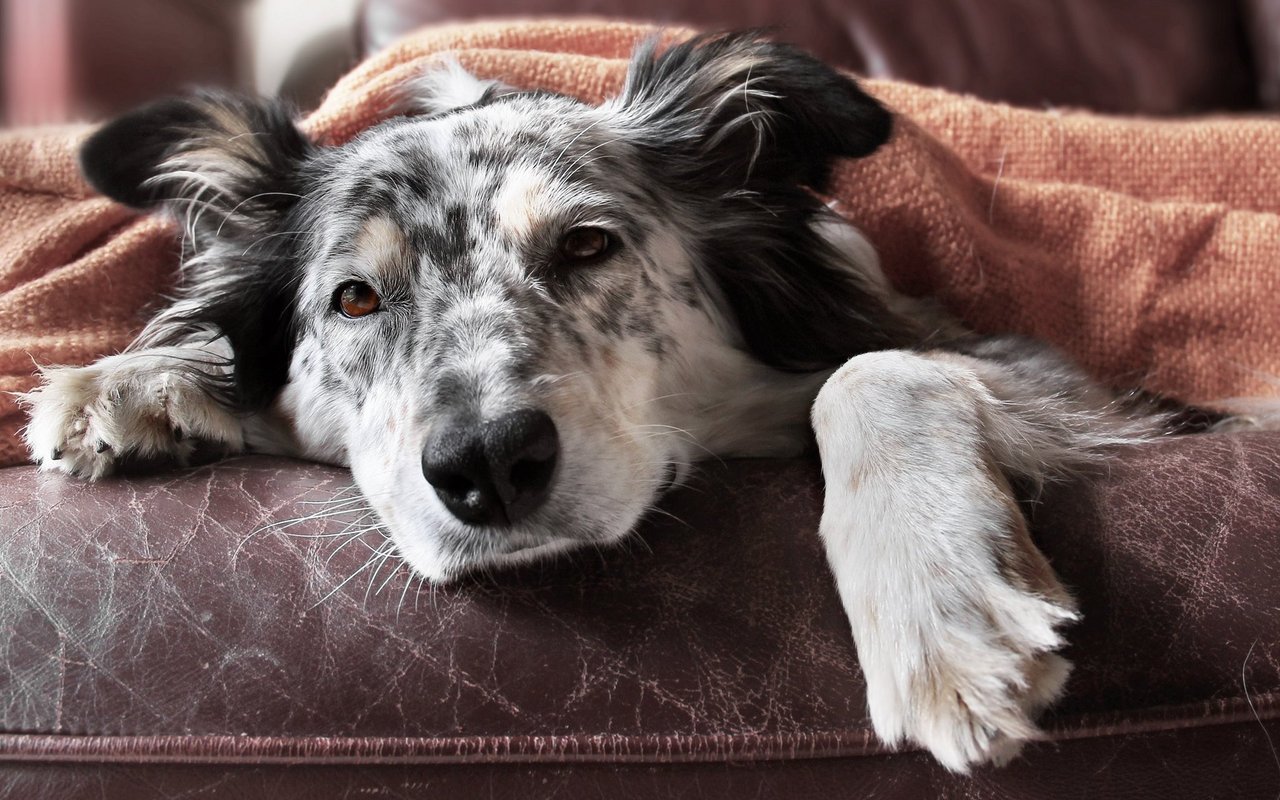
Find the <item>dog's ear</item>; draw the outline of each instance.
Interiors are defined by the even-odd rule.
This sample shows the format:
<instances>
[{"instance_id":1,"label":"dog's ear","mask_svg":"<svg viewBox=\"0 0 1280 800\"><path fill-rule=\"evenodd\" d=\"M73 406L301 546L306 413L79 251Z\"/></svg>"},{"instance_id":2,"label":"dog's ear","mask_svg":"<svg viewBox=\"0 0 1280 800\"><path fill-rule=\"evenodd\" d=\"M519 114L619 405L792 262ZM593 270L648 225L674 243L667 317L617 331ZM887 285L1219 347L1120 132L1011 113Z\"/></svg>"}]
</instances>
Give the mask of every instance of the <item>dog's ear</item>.
<instances>
[{"instance_id":1,"label":"dog's ear","mask_svg":"<svg viewBox=\"0 0 1280 800\"><path fill-rule=\"evenodd\" d=\"M782 370L807 372L835 367L857 353L904 346L914 340L910 323L891 311L877 287L863 274L877 265L855 266L814 227L826 212L813 192L826 190L835 158L868 156L887 140L893 128L890 113L848 78L793 47L768 41L755 32L700 36L659 53L653 40L641 46L632 60L623 93L611 103L619 125L651 173L667 183L681 208L681 220L691 227L699 271L714 284L737 325L746 349L762 362Z\"/></svg>"},{"instance_id":2,"label":"dog's ear","mask_svg":"<svg viewBox=\"0 0 1280 800\"><path fill-rule=\"evenodd\" d=\"M227 338L234 353L233 402L245 407L265 406L286 378L292 343L293 286L298 268L298 235L280 236L281 231L297 234L296 211L304 194L304 165L316 150L293 122L288 109L279 102L208 92L185 98L163 100L131 112L101 127L81 146L81 170L90 184L105 196L140 209L167 212L184 223L184 267L175 302L156 317L165 324L152 328L170 339L213 331Z\"/></svg>"},{"instance_id":3,"label":"dog's ear","mask_svg":"<svg viewBox=\"0 0 1280 800\"><path fill-rule=\"evenodd\" d=\"M257 213L275 214L293 204L299 168L314 148L293 122L288 108L278 101L249 98L222 92L203 92L189 97L166 99L145 106L107 123L87 139L80 151L81 170L91 186L104 195L135 208L151 210L173 206L174 212L185 212L193 203L248 217Z\"/></svg>"},{"instance_id":4,"label":"dog's ear","mask_svg":"<svg viewBox=\"0 0 1280 800\"><path fill-rule=\"evenodd\" d=\"M701 35L659 53L656 38L641 44L632 59L622 95L615 102L640 143L687 173L681 177L701 180L710 186L741 185L760 180L800 183L820 192L825 188L834 158L868 156L890 138L892 115L850 79L795 47L765 40L759 32Z\"/></svg>"}]
</instances>

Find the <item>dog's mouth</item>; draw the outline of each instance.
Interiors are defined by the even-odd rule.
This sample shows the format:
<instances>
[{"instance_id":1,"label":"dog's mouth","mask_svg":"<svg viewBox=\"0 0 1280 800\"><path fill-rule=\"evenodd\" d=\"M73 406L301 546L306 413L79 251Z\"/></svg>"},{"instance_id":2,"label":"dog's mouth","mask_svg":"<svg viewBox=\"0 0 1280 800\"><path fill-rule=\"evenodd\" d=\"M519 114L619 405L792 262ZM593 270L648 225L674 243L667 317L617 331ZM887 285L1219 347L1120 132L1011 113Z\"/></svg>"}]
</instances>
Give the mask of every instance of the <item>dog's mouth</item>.
<instances>
[{"instance_id":1,"label":"dog's mouth","mask_svg":"<svg viewBox=\"0 0 1280 800\"><path fill-rule=\"evenodd\" d=\"M667 462L662 465L661 473L657 482L653 500L655 501L662 498L673 488L678 484L680 476L680 471L674 464Z\"/></svg>"},{"instance_id":2,"label":"dog's mouth","mask_svg":"<svg viewBox=\"0 0 1280 800\"><path fill-rule=\"evenodd\" d=\"M435 574L426 576L435 583L447 584L482 576L489 578L506 570L537 563L545 563L558 555L582 549L589 542L585 538L558 536L517 541L499 541L497 536L484 550L471 549L451 559L449 565Z\"/></svg>"},{"instance_id":3,"label":"dog's mouth","mask_svg":"<svg viewBox=\"0 0 1280 800\"><path fill-rule=\"evenodd\" d=\"M457 519L450 527L453 533L445 539L445 551L450 554L446 567L432 579L444 583L551 560L558 556L591 547L606 547L624 540L644 517L643 510L633 519L629 515L613 524L604 521L587 522L585 509L580 516L559 506L553 499L546 508L515 525L457 525ZM664 465L653 483L655 490L641 505L647 508L680 483L679 469L674 465Z\"/></svg>"},{"instance_id":4,"label":"dog's mouth","mask_svg":"<svg viewBox=\"0 0 1280 800\"><path fill-rule=\"evenodd\" d=\"M514 565L523 563L527 563L583 546L585 541L577 538L557 537L537 543L521 544L512 545L509 549L491 556L489 563L494 566ZM476 567L464 568L464 572L471 572Z\"/></svg>"}]
</instances>

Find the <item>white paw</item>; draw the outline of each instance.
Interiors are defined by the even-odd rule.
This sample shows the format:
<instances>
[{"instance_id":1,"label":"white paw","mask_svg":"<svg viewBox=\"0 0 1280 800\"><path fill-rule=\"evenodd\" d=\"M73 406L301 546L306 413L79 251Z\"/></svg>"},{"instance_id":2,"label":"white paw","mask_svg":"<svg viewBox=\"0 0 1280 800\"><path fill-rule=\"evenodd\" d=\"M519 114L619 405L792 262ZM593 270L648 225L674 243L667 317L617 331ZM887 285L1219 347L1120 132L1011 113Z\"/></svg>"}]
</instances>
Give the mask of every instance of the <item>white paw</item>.
<instances>
[{"instance_id":1,"label":"white paw","mask_svg":"<svg viewBox=\"0 0 1280 800\"><path fill-rule=\"evenodd\" d=\"M1058 627L1077 618L1073 608L1005 585L986 586L979 596L951 596L944 601L952 607L930 620L918 620L881 636L861 637L858 650L866 678L869 710L877 735L893 746L906 739L926 748L944 767L962 773L981 763L1003 764L1018 754L1024 743L1040 737L1034 718L1060 695L1072 667L1068 661L1052 652L1064 645Z\"/></svg>"},{"instance_id":2,"label":"white paw","mask_svg":"<svg viewBox=\"0 0 1280 800\"><path fill-rule=\"evenodd\" d=\"M1065 644L1059 629L1076 618L1075 605L1028 534L1025 520L1001 465L992 456L994 440L1005 449L1030 448L1030 430L990 393L969 362L944 354L924 355L891 351L861 355L851 360L824 385L814 406L814 422L827 486L821 533L850 624L866 681L869 713L877 734L891 746L907 741L926 747L941 764L959 773L983 763L1003 763L1017 754L1025 742L1041 737L1034 718L1062 692L1071 665L1055 653Z\"/></svg>"},{"instance_id":3,"label":"white paw","mask_svg":"<svg viewBox=\"0 0 1280 800\"><path fill-rule=\"evenodd\" d=\"M171 355L143 351L112 356L84 368L51 368L43 372L44 385L22 397L32 416L24 435L33 459L44 468L92 479L110 474L123 456L187 458L194 449L194 438L238 445L243 436L240 423L203 388L213 374L209 365L191 359L177 360Z\"/></svg>"}]
</instances>

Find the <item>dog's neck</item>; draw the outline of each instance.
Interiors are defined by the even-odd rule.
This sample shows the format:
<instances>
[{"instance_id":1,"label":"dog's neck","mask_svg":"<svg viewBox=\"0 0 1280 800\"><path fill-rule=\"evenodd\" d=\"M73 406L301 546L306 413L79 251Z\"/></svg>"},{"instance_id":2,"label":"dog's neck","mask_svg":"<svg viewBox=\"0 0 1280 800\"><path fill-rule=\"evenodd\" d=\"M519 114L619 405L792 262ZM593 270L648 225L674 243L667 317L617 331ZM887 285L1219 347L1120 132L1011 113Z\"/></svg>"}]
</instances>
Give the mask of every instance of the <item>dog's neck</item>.
<instances>
[{"instance_id":1,"label":"dog's neck","mask_svg":"<svg viewBox=\"0 0 1280 800\"><path fill-rule=\"evenodd\" d=\"M664 372L656 393L660 419L686 432L686 460L695 461L717 457L791 457L802 453L812 440L809 412L815 396L832 371L809 373L786 373L760 363L736 343L708 331L686 338Z\"/></svg>"}]
</instances>

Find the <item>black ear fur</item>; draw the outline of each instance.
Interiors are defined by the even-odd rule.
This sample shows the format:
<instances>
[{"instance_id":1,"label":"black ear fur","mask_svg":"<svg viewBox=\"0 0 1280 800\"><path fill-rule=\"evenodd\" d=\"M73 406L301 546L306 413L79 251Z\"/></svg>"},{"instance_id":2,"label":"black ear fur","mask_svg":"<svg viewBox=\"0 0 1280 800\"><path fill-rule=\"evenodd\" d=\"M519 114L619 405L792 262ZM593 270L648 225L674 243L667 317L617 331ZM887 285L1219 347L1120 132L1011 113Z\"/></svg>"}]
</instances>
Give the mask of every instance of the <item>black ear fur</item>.
<instances>
[{"instance_id":1,"label":"black ear fur","mask_svg":"<svg viewBox=\"0 0 1280 800\"><path fill-rule=\"evenodd\" d=\"M749 168L753 177L798 182L821 192L825 188L833 158L868 156L890 138L893 116L877 101L862 91L855 81L791 45L769 41L757 31L697 36L658 54L656 38L641 44L632 59L621 101L629 111L639 114L648 128L675 148L694 146L705 178L743 182L747 177L742 167Z\"/></svg>"},{"instance_id":2,"label":"black ear fur","mask_svg":"<svg viewBox=\"0 0 1280 800\"><path fill-rule=\"evenodd\" d=\"M184 224L184 263L176 301L156 318L164 324L148 333L154 343L169 343L213 327L230 341L234 354L234 404L249 409L268 403L286 379L291 350L297 236L271 235L299 229L298 200L305 192L304 166L316 150L293 123L289 109L280 102L247 98L223 92L204 92L190 97L158 101L105 124L85 141L80 153L81 170L89 183L103 195L137 208L166 211Z\"/></svg>"},{"instance_id":3,"label":"black ear fur","mask_svg":"<svg viewBox=\"0 0 1280 800\"><path fill-rule=\"evenodd\" d=\"M836 366L858 353L912 345L918 338L913 324L891 312L875 290L847 266L848 254L836 253L812 225L826 211L813 192L825 191L835 158L868 156L890 137L892 115L851 80L794 47L766 41L756 32L700 36L658 54L653 40L639 48L631 64L619 110L630 119L632 136L653 174L663 177L678 197L701 247L700 264L707 279L715 283L736 320L747 349L764 363L788 371L815 371Z\"/></svg>"},{"instance_id":4,"label":"black ear fur","mask_svg":"<svg viewBox=\"0 0 1280 800\"><path fill-rule=\"evenodd\" d=\"M192 101L174 98L159 101L124 115L102 126L87 139L80 150L79 159L82 174L96 191L118 202L137 208L152 208L161 198L155 188L146 185L148 180L156 175L160 164L170 155L178 137L207 121Z\"/></svg>"},{"instance_id":5,"label":"black ear fur","mask_svg":"<svg viewBox=\"0 0 1280 800\"><path fill-rule=\"evenodd\" d=\"M80 169L91 186L101 194L136 208L152 209L166 201L185 199L184 182L164 180L165 172L172 170L172 160L185 155L188 163L203 164L206 168L224 173L233 170L237 181L222 184L227 194L249 193L287 186L295 180L297 167L311 152L313 147L292 121L290 109L283 103L206 90L190 97L167 98L147 105L105 124L87 139L80 151Z\"/></svg>"}]
</instances>

